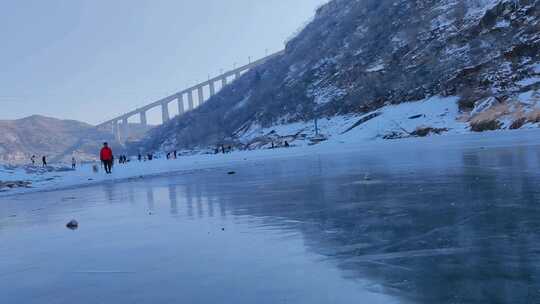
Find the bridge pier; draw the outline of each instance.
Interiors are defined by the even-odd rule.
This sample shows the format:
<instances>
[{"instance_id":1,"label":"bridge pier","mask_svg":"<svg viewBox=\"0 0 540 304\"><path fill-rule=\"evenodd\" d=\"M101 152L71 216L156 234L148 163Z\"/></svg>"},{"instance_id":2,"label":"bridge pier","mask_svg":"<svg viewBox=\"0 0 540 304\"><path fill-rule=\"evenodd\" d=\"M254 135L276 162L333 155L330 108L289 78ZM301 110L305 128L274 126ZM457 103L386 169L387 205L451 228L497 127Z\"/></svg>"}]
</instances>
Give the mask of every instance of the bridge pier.
<instances>
[{"instance_id":1,"label":"bridge pier","mask_svg":"<svg viewBox=\"0 0 540 304\"><path fill-rule=\"evenodd\" d=\"M122 129L121 140L122 138L125 142L128 139L129 135L129 126L128 117L124 117L122 121Z\"/></svg>"},{"instance_id":2,"label":"bridge pier","mask_svg":"<svg viewBox=\"0 0 540 304\"><path fill-rule=\"evenodd\" d=\"M235 80L239 79L241 76L241 75L240 71L236 71L235 74Z\"/></svg>"},{"instance_id":3,"label":"bridge pier","mask_svg":"<svg viewBox=\"0 0 540 304\"><path fill-rule=\"evenodd\" d=\"M215 85L213 81L210 81L209 85L210 91L210 97L214 96L215 94Z\"/></svg>"},{"instance_id":4,"label":"bridge pier","mask_svg":"<svg viewBox=\"0 0 540 304\"><path fill-rule=\"evenodd\" d=\"M198 105L196 106L200 106L204 103L204 99L203 86L199 86L197 90L198 90Z\"/></svg>"},{"instance_id":5,"label":"bridge pier","mask_svg":"<svg viewBox=\"0 0 540 304\"><path fill-rule=\"evenodd\" d=\"M186 111L184 110L183 93L179 94L177 99L178 105L178 114L179 116L183 114Z\"/></svg>"},{"instance_id":6,"label":"bridge pier","mask_svg":"<svg viewBox=\"0 0 540 304\"><path fill-rule=\"evenodd\" d=\"M225 88L223 87L227 86L227 78L226 76L221 79L222 84L222 88Z\"/></svg>"},{"instance_id":7,"label":"bridge pier","mask_svg":"<svg viewBox=\"0 0 540 304\"><path fill-rule=\"evenodd\" d=\"M168 104L169 103L165 102L161 104L162 112L162 121L163 123L167 122L170 118L168 108Z\"/></svg>"},{"instance_id":8,"label":"bridge pier","mask_svg":"<svg viewBox=\"0 0 540 304\"><path fill-rule=\"evenodd\" d=\"M118 121L116 120L112 122L112 132L114 136L114 138L118 141L120 141L120 134L119 130Z\"/></svg>"},{"instance_id":9,"label":"bridge pier","mask_svg":"<svg viewBox=\"0 0 540 304\"><path fill-rule=\"evenodd\" d=\"M194 106L193 97L193 93L190 89L188 92L188 108L187 110L189 111L193 110Z\"/></svg>"},{"instance_id":10,"label":"bridge pier","mask_svg":"<svg viewBox=\"0 0 540 304\"><path fill-rule=\"evenodd\" d=\"M146 113L145 111L142 111L139 113L140 117L140 122L142 126L147 126L147 118Z\"/></svg>"}]
</instances>

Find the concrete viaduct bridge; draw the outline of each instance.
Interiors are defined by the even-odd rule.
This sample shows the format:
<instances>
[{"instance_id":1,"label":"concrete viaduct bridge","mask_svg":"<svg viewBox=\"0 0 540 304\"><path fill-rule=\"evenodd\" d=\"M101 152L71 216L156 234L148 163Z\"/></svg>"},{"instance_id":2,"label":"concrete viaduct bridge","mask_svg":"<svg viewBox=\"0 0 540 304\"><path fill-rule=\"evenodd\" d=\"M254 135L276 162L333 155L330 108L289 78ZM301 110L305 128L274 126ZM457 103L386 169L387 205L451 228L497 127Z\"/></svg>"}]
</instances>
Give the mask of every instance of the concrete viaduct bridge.
<instances>
[{"instance_id":1,"label":"concrete viaduct bridge","mask_svg":"<svg viewBox=\"0 0 540 304\"><path fill-rule=\"evenodd\" d=\"M233 81L239 78L242 73L269 60L283 54L283 50L245 65L226 72L220 75L171 95L148 104L144 106L121 115L97 125L98 128L106 128L111 130L117 140L121 142L126 140L129 136L129 125L128 118L135 116L139 116L141 126L147 126L147 111L157 107L161 108L162 123L166 122L170 119L169 110L169 103L176 102L178 106L178 115L182 115L187 112L192 110L201 105L211 97L217 93L216 88L216 83L221 83L221 89L228 85L231 77ZM204 91L205 87L209 87L209 96L205 96ZM197 94L197 103L195 103L195 98L194 94ZM184 100L188 100L186 106Z\"/></svg>"}]
</instances>

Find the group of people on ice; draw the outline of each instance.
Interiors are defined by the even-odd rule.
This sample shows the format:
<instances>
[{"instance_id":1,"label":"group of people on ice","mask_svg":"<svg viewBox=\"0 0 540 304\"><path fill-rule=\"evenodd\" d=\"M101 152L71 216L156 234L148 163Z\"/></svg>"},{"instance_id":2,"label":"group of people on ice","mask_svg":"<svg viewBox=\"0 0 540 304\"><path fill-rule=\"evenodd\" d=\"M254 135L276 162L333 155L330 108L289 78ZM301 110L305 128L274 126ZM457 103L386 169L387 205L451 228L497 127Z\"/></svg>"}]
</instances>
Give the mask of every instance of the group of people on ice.
<instances>
[{"instance_id":1,"label":"group of people on ice","mask_svg":"<svg viewBox=\"0 0 540 304\"><path fill-rule=\"evenodd\" d=\"M47 159L47 155L46 157L45 155L41 157L41 165L42 167L46 167L48 166ZM77 164L75 157L72 157L71 163L72 169L75 169ZM36 156L34 155L33 154L30 158L33 167L34 166L36 165Z\"/></svg>"},{"instance_id":2,"label":"group of people on ice","mask_svg":"<svg viewBox=\"0 0 540 304\"><path fill-rule=\"evenodd\" d=\"M148 154L144 156L140 153L138 155L138 161L140 162L144 160L145 161L150 161L154 159L154 155L155 154L149 153Z\"/></svg>"},{"instance_id":3,"label":"group of people on ice","mask_svg":"<svg viewBox=\"0 0 540 304\"><path fill-rule=\"evenodd\" d=\"M178 154L177 151L177 150L172 151L174 152L168 152L166 155L166 159L177 159Z\"/></svg>"},{"instance_id":4,"label":"group of people on ice","mask_svg":"<svg viewBox=\"0 0 540 304\"><path fill-rule=\"evenodd\" d=\"M99 154L101 163L107 175L108 174L112 174L112 170L114 165L115 158L112 150L108 143L104 142ZM220 152L224 154L229 153L233 150L231 146L220 145L215 150L216 155ZM150 153L143 156L140 152L138 155L138 161L151 161L155 158L154 154ZM166 159L176 159L180 155L175 149L174 151L166 153ZM129 157L125 155L120 155L118 159L118 164L125 164L129 162ZM47 166L47 160L46 156L42 156L42 165L43 167ZM72 157L72 169L75 169L77 164L75 157ZM31 159L32 165L36 165L36 156L32 154ZM93 171L97 172L99 168L94 164ZM287 148L289 146L287 142L286 144Z\"/></svg>"},{"instance_id":5,"label":"group of people on ice","mask_svg":"<svg viewBox=\"0 0 540 304\"><path fill-rule=\"evenodd\" d=\"M112 150L109 146L107 142L105 142L100 152L100 160L106 173L111 175L114 164L114 155ZM138 161L150 161L154 159L154 154L150 153L144 156L140 152L138 155ZM118 159L118 164L125 164L130 162L129 157L125 155L121 155ZM177 158L177 153L178 152L174 151L174 158ZM167 157L168 159L171 157L168 153Z\"/></svg>"},{"instance_id":6,"label":"group of people on ice","mask_svg":"<svg viewBox=\"0 0 540 304\"><path fill-rule=\"evenodd\" d=\"M47 158L44 154L44 156L42 156L41 160L43 168L44 167L48 166L47 165ZM37 165L36 164L36 156L34 155L32 155L30 159L33 166Z\"/></svg>"}]
</instances>

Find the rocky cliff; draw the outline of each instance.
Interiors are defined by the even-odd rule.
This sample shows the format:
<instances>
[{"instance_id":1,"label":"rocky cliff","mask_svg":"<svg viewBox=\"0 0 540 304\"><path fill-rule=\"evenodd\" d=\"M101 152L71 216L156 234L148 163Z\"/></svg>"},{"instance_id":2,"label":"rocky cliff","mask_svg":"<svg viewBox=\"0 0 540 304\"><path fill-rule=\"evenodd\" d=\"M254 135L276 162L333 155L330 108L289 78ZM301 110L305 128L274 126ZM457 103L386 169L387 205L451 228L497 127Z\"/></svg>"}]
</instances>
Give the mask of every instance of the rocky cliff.
<instances>
[{"instance_id":1,"label":"rocky cliff","mask_svg":"<svg viewBox=\"0 0 540 304\"><path fill-rule=\"evenodd\" d=\"M503 128L517 128L540 122L536 105L540 95L536 92L540 87L540 0L334 0L319 8L313 20L294 38L287 43L285 54L247 73L197 109L154 130L142 143L148 149L209 146L225 142L243 145L246 132L282 125L344 115L363 116L386 106L428 99L434 96L455 97L459 107L459 120L467 123L468 128L473 131Z\"/></svg>"}]
</instances>

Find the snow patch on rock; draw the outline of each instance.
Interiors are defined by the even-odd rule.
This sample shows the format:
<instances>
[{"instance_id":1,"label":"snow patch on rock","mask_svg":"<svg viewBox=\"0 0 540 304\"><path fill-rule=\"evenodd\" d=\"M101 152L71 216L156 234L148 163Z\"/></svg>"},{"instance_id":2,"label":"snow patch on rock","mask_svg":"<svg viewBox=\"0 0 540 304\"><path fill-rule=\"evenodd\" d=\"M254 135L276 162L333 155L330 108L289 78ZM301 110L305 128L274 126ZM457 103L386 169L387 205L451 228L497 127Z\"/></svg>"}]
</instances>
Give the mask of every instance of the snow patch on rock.
<instances>
[{"instance_id":1,"label":"snow patch on rock","mask_svg":"<svg viewBox=\"0 0 540 304\"><path fill-rule=\"evenodd\" d=\"M320 87L317 85L310 88L307 93L308 97L314 98L314 102L318 105L323 105L338 99L346 95L347 91L343 89L337 87L333 85L330 85L326 87Z\"/></svg>"},{"instance_id":2,"label":"snow patch on rock","mask_svg":"<svg viewBox=\"0 0 540 304\"><path fill-rule=\"evenodd\" d=\"M540 77L530 77L521 80L517 82L516 83L520 86L524 87L532 85L537 83L540 82Z\"/></svg>"},{"instance_id":3,"label":"snow patch on rock","mask_svg":"<svg viewBox=\"0 0 540 304\"><path fill-rule=\"evenodd\" d=\"M373 66L372 66L365 71L367 72L377 72L385 69L385 65L383 63L379 63L377 64Z\"/></svg>"},{"instance_id":4,"label":"snow patch on rock","mask_svg":"<svg viewBox=\"0 0 540 304\"><path fill-rule=\"evenodd\" d=\"M489 97L487 98L486 98L476 102L475 105L474 109L472 110L471 115L474 116L492 107L498 103L497 99L496 99L493 97Z\"/></svg>"}]
</instances>

